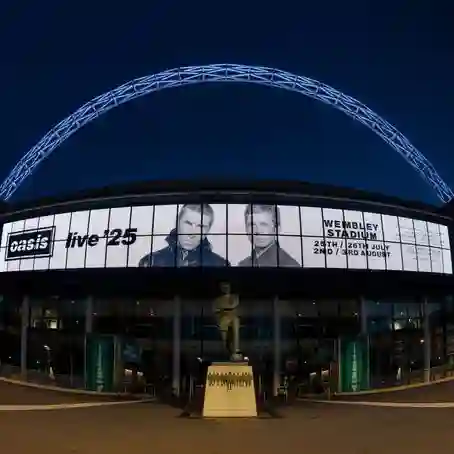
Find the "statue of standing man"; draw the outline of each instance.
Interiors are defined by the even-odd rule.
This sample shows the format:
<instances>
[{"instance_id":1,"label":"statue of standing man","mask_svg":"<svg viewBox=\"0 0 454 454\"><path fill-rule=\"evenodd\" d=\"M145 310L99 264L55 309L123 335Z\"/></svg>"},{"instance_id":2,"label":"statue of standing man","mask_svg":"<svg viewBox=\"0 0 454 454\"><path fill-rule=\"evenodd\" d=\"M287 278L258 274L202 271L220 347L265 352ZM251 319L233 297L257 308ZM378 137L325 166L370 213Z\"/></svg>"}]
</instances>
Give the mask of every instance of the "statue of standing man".
<instances>
[{"instance_id":1,"label":"statue of standing man","mask_svg":"<svg viewBox=\"0 0 454 454\"><path fill-rule=\"evenodd\" d=\"M242 358L240 351L240 323L238 311L239 307L239 299L238 295L232 294L230 284L228 283L221 283L221 295L214 300L213 306L213 310L217 320L218 327L221 333L222 341L228 352L232 360L237 360Z\"/></svg>"}]
</instances>

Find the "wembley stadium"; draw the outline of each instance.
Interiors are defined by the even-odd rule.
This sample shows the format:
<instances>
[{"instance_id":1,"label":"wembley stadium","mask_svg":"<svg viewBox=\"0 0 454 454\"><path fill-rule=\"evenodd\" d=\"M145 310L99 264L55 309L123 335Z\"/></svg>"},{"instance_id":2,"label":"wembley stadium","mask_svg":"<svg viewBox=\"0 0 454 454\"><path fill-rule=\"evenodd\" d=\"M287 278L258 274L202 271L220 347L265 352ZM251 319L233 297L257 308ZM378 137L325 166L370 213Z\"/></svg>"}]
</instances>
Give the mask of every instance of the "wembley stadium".
<instances>
[{"instance_id":1,"label":"wembley stadium","mask_svg":"<svg viewBox=\"0 0 454 454\"><path fill-rule=\"evenodd\" d=\"M205 366L213 361L240 356L253 364L260 391L286 398L315 393L352 393L442 378L454 372L454 318L452 256L453 193L425 158L398 131L359 102L319 82L267 68L230 65L181 68L132 81L91 101L60 123L20 160L1 186L0 303L0 373L5 376L103 392L139 391L162 396L192 396L198 386L203 386ZM9 201L11 196L42 160L83 125L119 104L166 87L219 81L256 83L294 91L328 103L369 127L405 158L435 190L445 205L438 207L355 190L290 181L164 181L103 188L73 195L22 202Z\"/></svg>"},{"instance_id":2,"label":"wembley stadium","mask_svg":"<svg viewBox=\"0 0 454 454\"><path fill-rule=\"evenodd\" d=\"M120 379L112 372L122 363L121 369L134 370L156 392L187 393L198 363L226 357L212 304L226 282L239 298L239 339L241 352L262 369L263 383L278 389L286 376L293 376L298 393L322 391L324 381L336 379L338 390L348 392L423 379L425 374L447 363L454 353L449 319L453 279L449 232L452 220L447 210L351 190L292 182L267 181L242 183L184 182L156 182L92 191L69 198L38 200L30 204L7 204L3 206L0 262L4 334L10 340L3 343L2 362L30 371L52 369L52 374L75 385L114 391ZM86 361L91 343L110 350L112 358L101 387L94 376L89 380ZM352 381L353 347L357 380Z\"/></svg>"}]
</instances>

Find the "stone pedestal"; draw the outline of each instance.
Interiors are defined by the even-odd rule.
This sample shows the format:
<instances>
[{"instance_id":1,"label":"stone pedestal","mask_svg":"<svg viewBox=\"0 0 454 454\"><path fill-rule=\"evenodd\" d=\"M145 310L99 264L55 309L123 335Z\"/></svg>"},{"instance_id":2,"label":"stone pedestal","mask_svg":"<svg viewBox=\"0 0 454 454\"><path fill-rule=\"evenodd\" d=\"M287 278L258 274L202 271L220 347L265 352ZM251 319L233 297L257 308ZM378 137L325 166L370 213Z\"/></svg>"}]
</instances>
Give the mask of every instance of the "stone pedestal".
<instances>
[{"instance_id":1,"label":"stone pedestal","mask_svg":"<svg viewBox=\"0 0 454 454\"><path fill-rule=\"evenodd\" d=\"M257 417L257 407L254 384L253 369L247 362L220 362L211 364L208 369L206 380L202 415L206 418L245 417Z\"/></svg>"}]
</instances>

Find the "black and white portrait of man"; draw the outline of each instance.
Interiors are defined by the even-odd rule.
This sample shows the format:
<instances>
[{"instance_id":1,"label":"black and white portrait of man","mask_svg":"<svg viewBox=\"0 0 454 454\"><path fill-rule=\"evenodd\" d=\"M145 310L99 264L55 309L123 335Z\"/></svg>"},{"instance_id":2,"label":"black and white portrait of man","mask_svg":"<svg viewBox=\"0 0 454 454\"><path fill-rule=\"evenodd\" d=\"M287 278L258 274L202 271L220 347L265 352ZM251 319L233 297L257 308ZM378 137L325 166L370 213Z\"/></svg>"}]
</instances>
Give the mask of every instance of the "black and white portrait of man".
<instances>
[{"instance_id":1,"label":"black and white portrait of man","mask_svg":"<svg viewBox=\"0 0 454 454\"><path fill-rule=\"evenodd\" d=\"M212 250L212 246L207 237L213 224L215 214L211 205L207 204L185 204L180 208L177 218L177 224L175 228L171 230L166 238L167 246L155 252L146 255L139 261L139 267L194 267L198 266L213 267L225 266L228 264L226 260Z\"/></svg>"},{"instance_id":2,"label":"black and white portrait of man","mask_svg":"<svg viewBox=\"0 0 454 454\"><path fill-rule=\"evenodd\" d=\"M252 246L252 251L251 255L245 258L237 264L241 267L275 267L279 266L284 267L300 267L299 263L280 247L278 241L278 235L280 227L280 214L279 207L274 205L254 204L250 204L245 207L244 215L245 229Z\"/></svg>"}]
</instances>

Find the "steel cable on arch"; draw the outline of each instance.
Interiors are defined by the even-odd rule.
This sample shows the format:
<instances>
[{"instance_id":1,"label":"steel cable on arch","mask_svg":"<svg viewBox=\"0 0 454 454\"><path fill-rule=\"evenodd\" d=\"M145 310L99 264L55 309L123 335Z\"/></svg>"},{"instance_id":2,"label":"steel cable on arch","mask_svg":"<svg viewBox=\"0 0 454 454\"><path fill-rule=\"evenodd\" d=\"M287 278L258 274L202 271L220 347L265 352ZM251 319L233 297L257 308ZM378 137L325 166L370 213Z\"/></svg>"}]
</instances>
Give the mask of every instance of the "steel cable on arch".
<instances>
[{"instance_id":1,"label":"steel cable on arch","mask_svg":"<svg viewBox=\"0 0 454 454\"><path fill-rule=\"evenodd\" d=\"M244 82L279 88L299 93L334 107L371 129L404 158L435 191L442 202L449 202L454 196L452 189L446 184L426 157L412 145L406 137L393 126L359 101L321 82L274 68L233 64L213 64L202 66L190 66L173 69L135 79L124 84L89 101L54 127L32 148L21 158L0 186L0 197L4 200L8 200L27 177L31 175L40 163L45 159L62 143L78 130L104 113L124 103L160 90L187 85L214 82Z\"/></svg>"}]
</instances>

